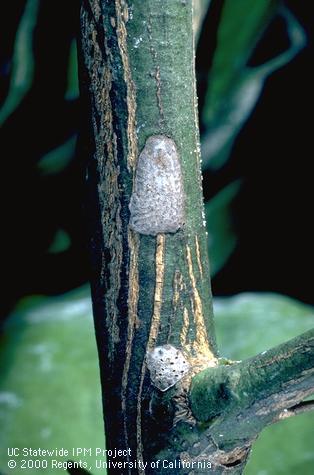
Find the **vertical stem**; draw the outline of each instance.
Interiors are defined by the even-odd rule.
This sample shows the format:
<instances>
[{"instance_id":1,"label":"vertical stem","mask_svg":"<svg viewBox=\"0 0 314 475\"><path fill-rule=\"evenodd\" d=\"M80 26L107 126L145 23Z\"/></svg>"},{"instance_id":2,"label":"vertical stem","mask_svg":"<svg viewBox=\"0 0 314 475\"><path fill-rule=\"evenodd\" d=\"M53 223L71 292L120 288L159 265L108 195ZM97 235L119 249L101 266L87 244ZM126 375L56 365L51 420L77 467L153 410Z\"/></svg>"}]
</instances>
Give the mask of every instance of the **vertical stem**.
<instances>
[{"instance_id":1,"label":"vertical stem","mask_svg":"<svg viewBox=\"0 0 314 475\"><path fill-rule=\"evenodd\" d=\"M107 447L130 448L140 461L152 458L167 444L166 440L152 443L151 432L152 422L150 408L154 396L145 362L146 351L157 345L169 343L183 350L186 357L197 370L214 363L216 353L201 181L197 104L195 89L194 50L192 23L192 0L135 0L128 3L124 0L83 0L81 12L81 87L85 100L89 134L88 138L89 150L88 175L89 193L89 213L91 221L92 289L95 324L100 363L107 441ZM148 138L156 135L171 138L176 145L181 164L185 204L184 225L176 232L151 236L138 233L129 227L129 204L134 185L138 155L143 149ZM129 473L139 473L136 468Z\"/></svg>"}]
</instances>

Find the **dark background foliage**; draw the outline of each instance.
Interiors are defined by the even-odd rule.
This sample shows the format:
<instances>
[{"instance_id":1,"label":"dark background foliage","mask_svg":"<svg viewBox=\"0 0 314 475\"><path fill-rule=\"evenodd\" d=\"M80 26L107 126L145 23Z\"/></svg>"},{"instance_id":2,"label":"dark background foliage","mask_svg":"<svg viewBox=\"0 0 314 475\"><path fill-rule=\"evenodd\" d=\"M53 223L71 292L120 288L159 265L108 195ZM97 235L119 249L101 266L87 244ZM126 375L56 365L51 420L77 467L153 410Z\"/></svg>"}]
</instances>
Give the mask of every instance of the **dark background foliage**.
<instances>
[{"instance_id":1,"label":"dark background foliage","mask_svg":"<svg viewBox=\"0 0 314 475\"><path fill-rule=\"evenodd\" d=\"M2 156L2 274L7 286L2 299L5 314L21 296L31 294L57 294L76 287L88 280L88 258L84 211L84 158L81 147L77 147L75 157L58 173L39 173L38 163L45 154L63 144L79 130L80 110L78 98L66 97L70 47L77 33L79 21L79 0L68 0L57 7L54 1L41 0L34 35L34 74L30 89L19 105L9 116L1 128L0 137ZM237 138L230 158L220 170L204 172L204 200L209 200L222 188L236 178L242 178L242 186L232 205L232 217L237 239L237 246L227 263L213 278L213 289L215 296L232 294L245 290L279 292L313 304L311 284L311 251L313 240L312 213L312 174L311 157L313 153L311 127L312 91L313 77L311 65L313 52L311 4L307 0L288 1L284 2L292 10L303 26L307 35L307 45L292 61L276 72L267 80L261 97L253 113ZM7 97L12 71L12 57L16 32L26 3L13 1L2 4L0 36L1 102ZM218 20L223 2L212 0L197 52L197 68L199 79L199 101L201 118L206 83L215 45ZM277 19L271 23L250 59L252 65L259 64L284 49L288 40L282 21ZM48 252L55 238L58 229L65 230L72 244L59 252ZM201 131L205 131L201 119Z\"/></svg>"},{"instance_id":2,"label":"dark background foliage","mask_svg":"<svg viewBox=\"0 0 314 475\"><path fill-rule=\"evenodd\" d=\"M311 272L311 250L313 241L312 210L312 167L310 158L313 154L312 129L311 121L313 70L310 66L313 58L313 40L312 17L308 1L286 1L287 5L303 25L307 35L307 46L288 64L274 73L266 82L262 95L253 113L236 140L230 159L223 168L216 173L204 173L204 196L207 201L224 185L232 179L239 177L243 178L243 185L233 205L233 218L238 240L236 249L226 265L213 279L214 295L233 294L244 290L273 291L289 295L306 302L313 303L313 294L310 276ZM268 27L249 62L254 65L259 64L287 47L287 37L282 20L276 19ZM206 62L207 54L203 44L199 44L197 64L200 68ZM218 15L222 2L212 2L214 23ZM213 27L208 33L207 41L214 36Z\"/></svg>"}]
</instances>

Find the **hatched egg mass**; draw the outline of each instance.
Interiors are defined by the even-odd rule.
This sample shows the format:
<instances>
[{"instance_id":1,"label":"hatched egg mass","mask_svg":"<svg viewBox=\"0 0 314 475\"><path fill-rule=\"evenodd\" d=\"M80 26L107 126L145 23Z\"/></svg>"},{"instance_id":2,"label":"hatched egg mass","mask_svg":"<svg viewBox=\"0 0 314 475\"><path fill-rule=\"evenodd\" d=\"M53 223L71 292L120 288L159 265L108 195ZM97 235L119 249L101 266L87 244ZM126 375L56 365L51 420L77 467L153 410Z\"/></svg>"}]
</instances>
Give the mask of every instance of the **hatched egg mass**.
<instances>
[{"instance_id":1,"label":"hatched egg mass","mask_svg":"<svg viewBox=\"0 0 314 475\"><path fill-rule=\"evenodd\" d=\"M156 387L162 391L166 391L182 379L190 370L190 366L182 352L173 346L168 344L169 345L157 346L151 351L147 352L146 359L147 366L150 372L151 381Z\"/></svg>"}]
</instances>

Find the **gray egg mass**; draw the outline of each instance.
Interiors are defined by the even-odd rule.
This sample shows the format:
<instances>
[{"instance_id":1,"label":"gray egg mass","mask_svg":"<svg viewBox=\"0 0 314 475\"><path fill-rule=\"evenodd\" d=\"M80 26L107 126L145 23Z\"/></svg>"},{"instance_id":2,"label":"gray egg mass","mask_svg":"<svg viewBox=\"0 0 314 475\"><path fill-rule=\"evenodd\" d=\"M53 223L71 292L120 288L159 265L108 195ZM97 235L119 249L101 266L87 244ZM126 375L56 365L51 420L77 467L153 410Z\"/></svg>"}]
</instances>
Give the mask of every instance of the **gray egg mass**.
<instances>
[{"instance_id":1,"label":"gray egg mass","mask_svg":"<svg viewBox=\"0 0 314 475\"><path fill-rule=\"evenodd\" d=\"M146 354L146 361L150 374L151 381L156 387L162 391L166 391L182 379L190 370L190 366L181 351L171 345L167 344L168 345L158 346Z\"/></svg>"},{"instance_id":2,"label":"gray egg mass","mask_svg":"<svg viewBox=\"0 0 314 475\"><path fill-rule=\"evenodd\" d=\"M129 205L130 213L130 227L135 231L142 234L155 236L160 233L174 233L180 229L184 223L184 199L183 184L180 160L175 143L171 138L160 135L148 137L145 146L139 156L137 164L134 188Z\"/></svg>"}]
</instances>

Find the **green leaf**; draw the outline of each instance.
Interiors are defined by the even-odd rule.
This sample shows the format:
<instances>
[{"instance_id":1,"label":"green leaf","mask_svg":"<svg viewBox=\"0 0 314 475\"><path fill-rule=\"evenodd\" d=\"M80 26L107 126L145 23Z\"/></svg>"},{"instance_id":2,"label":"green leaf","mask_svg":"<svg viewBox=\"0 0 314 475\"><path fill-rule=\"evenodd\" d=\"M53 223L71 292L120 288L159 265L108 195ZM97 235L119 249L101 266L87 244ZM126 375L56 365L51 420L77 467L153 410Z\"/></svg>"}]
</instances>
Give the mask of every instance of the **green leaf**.
<instances>
[{"instance_id":1,"label":"green leaf","mask_svg":"<svg viewBox=\"0 0 314 475\"><path fill-rule=\"evenodd\" d=\"M209 83L210 87L207 96L207 102L211 105L205 109L204 119L206 122L211 120L221 106L223 99L229 96L231 90L235 88L237 82L241 76L249 58L262 32L268 24L276 11L278 3L278 0L257 0L253 2L250 0L225 0L218 29L217 42L217 47L214 56L212 68Z\"/></svg>"},{"instance_id":2,"label":"green leaf","mask_svg":"<svg viewBox=\"0 0 314 475\"><path fill-rule=\"evenodd\" d=\"M69 234L63 229L58 229L56 232L52 242L50 246L49 247L48 252L52 254L57 254L65 251L69 248L71 244L71 240Z\"/></svg>"},{"instance_id":3,"label":"green leaf","mask_svg":"<svg viewBox=\"0 0 314 475\"><path fill-rule=\"evenodd\" d=\"M209 254L211 271L211 275L214 276L224 265L232 253L236 245L236 236L233 228L232 221L231 204L233 200L238 192L242 182L238 180L233 182L224 188L209 201L205 203L205 213L207 225Z\"/></svg>"},{"instance_id":4,"label":"green leaf","mask_svg":"<svg viewBox=\"0 0 314 475\"><path fill-rule=\"evenodd\" d=\"M0 360L0 472L8 473L7 447L56 448L63 448L70 451L75 447L92 447L93 456L73 455L71 451L68 457L51 457L60 461L85 459L89 464L86 470L97 474L94 461L96 447L104 447L103 425L98 362L91 312L91 302L88 288L84 287L63 296L51 298L35 297L24 299L19 305L6 324ZM35 472L54 475L59 471L52 468ZM16 468L14 474L19 475L25 473L25 470Z\"/></svg>"},{"instance_id":5,"label":"green leaf","mask_svg":"<svg viewBox=\"0 0 314 475\"><path fill-rule=\"evenodd\" d=\"M252 453L245 471L243 475L312 475L313 471L314 456L313 451L313 438L314 416L313 412L296 416L282 421L265 429L261 434L253 446Z\"/></svg>"},{"instance_id":6,"label":"green leaf","mask_svg":"<svg viewBox=\"0 0 314 475\"><path fill-rule=\"evenodd\" d=\"M243 359L268 349L292 338L314 327L314 309L309 306L285 296L276 294L264 294L244 293L230 298L214 298L214 306L218 345L222 355L232 359ZM314 458L313 447L313 436L314 414L304 414L281 421L265 429L253 446L252 454L244 473L246 475L312 475Z\"/></svg>"},{"instance_id":7,"label":"green leaf","mask_svg":"<svg viewBox=\"0 0 314 475\"><path fill-rule=\"evenodd\" d=\"M314 327L314 312L313 308L283 295L268 293L242 293L233 297L223 298L215 298L214 302L215 318L218 342L218 346L221 350L222 356L233 359L243 359L254 355L290 339Z\"/></svg>"},{"instance_id":8,"label":"green leaf","mask_svg":"<svg viewBox=\"0 0 314 475\"><path fill-rule=\"evenodd\" d=\"M69 58L68 70L67 81L67 90L65 96L66 100L72 100L77 99L79 95L78 72L77 49L77 45L76 40L73 40L71 44Z\"/></svg>"},{"instance_id":9,"label":"green leaf","mask_svg":"<svg viewBox=\"0 0 314 475\"><path fill-rule=\"evenodd\" d=\"M39 0L28 0L25 7L16 35L12 63L12 71L9 91L6 99L0 110L0 125L2 125L9 116L18 106L30 88L33 80L34 64L34 60L32 48L33 42L33 34L36 24L39 5Z\"/></svg>"},{"instance_id":10,"label":"green leaf","mask_svg":"<svg viewBox=\"0 0 314 475\"><path fill-rule=\"evenodd\" d=\"M74 447L104 447L99 377L96 348L91 313L89 289L85 287L59 297L49 298L38 296L29 297L22 300L6 324L0 358L0 473L7 473L7 447L55 448L62 447L70 451ZM223 355L233 359L247 357L293 337L314 325L313 308L286 297L274 294L252 294L248 293L229 298L216 298L214 302L218 340L221 346ZM306 414L286 420L266 429L255 444L245 475L265 474L270 475L293 475L297 473L311 475L313 462L312 439L313 415ZM92 473L106 473L95 468L95 457L83 456L55 457L60 461L82 459L89 463L87 470ZM56 469L46 469L35 472L55 475ZM22 475L26 470L15 469L13 474Z\"/></svg>"},{"instance_id":11,"label":"green leaf","mask_svg":"<svg viewBox=\"0 0 314 475\"><path fill-rule=\"evenodd\" d=\"M54 149L50 151L41 158L38 163L37 167L41 174L44 176L57 174L63 171L69 164L74 157L77 137L77 135L74 135L64 143Z\"/></svg>"},{"instance_id":12,"label":"green leaf","mask_svg":"<svg viewBox=\"0 0 314 475\"><path fill-rule=\"evenodd\" d=\"M221 20L218 29L217 44L209 77L202 120L207 130L202 139L203 168L216 169L223 165L229 156L235 138L250 115L261 94L265 80L270 74L290 61L304 46L306 42L306 37L302 27L287 9L278 10L279 0L259 0L252 2L248 0L226 0L222 10ZM290 45L288 49L259 67L248 67L247 63L264 30L276 13L280 13L286 22Z\"/></svg>"},{"instance_id":13,"label":"green leaf","mask_svg":"<svg viewBox=\"0 0 314 475\"><path fill-rule=\"evenodd\" d=\"M211 1L212 0L193 0L193 27L195 39L196 44L197 43L201 31L202 25L204 20Z\"/></svg>"}]
</instances>

